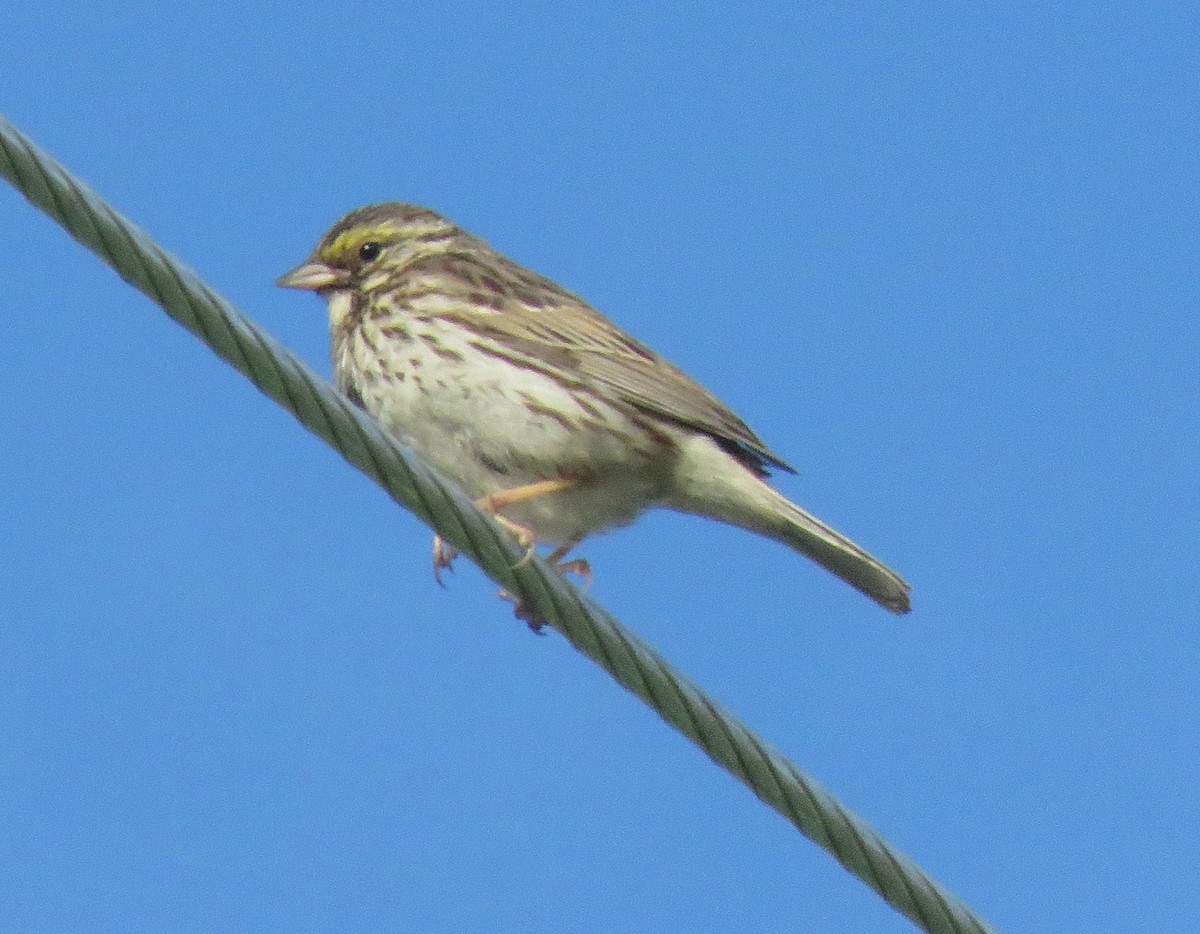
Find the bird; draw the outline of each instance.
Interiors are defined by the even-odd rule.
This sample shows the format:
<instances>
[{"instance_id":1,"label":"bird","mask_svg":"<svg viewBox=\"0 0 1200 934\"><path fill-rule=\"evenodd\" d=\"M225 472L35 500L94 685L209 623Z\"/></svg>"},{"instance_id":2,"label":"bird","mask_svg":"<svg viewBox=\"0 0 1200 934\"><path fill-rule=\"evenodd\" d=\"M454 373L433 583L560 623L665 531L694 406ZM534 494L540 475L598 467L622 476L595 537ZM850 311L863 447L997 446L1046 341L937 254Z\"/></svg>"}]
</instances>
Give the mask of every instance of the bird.
<instances>
[{"instance_id":1,"label":"bird","mask_svg":"<svg viewBox=\"0 0 1200 934\"><path fill-rule=\"evenodd\" d=\"M587 537L631 523L650 508L664 508L713 519L775 540L808 557L894 614L910 612L909 586L901 576L854 542L786 498L767 482L771 470L796 472L723 402L663 357L635 339L574 293L501 254L483 240L429 208L391 201L358 208L335 223L304 262L277 280L280 287L314 292L327 302L335 383L346 397L455 482L527 548L549 547L547 562L591 580L589 563L565 557ZM434 575L453 564L455 549L434 538Z\"/></svg>"}]
</instances>

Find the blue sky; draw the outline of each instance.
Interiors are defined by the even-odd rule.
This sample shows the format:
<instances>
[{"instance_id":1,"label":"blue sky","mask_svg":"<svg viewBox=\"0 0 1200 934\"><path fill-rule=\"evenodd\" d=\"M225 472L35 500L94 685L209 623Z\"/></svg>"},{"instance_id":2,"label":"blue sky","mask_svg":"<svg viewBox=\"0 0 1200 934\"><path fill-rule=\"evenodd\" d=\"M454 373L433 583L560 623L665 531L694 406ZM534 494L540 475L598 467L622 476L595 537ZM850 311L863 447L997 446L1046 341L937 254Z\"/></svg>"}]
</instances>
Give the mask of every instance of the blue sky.
<instances>
[{"instance_id":1,"label":"blue sky","mask_svg":"<svg viewBox=\"0 0 1200 934\"><path fill-rule=\"evenodd\" d=\"M347 209L394 198L431 205L584 297L716 391L801 472L778 487L900 569L914 585L914 614L899 621L776 544L701 520L662 513L587 545L601 602L1002 930L1189 930L1200 910L1197 769L1197 363L1197 15L1192 4L829 5L447 4L360 6L37 4L17 0L0 13L0 110L322 373L330 372L321 303L272 286ZM465 564L442 591L429 574L429 532L9 189L0 185L0 271L9 336L0 343L0 607L0 929L19 931L912 931L911 925L557 637L534 638Z\"/></svg>"}]
</instances>

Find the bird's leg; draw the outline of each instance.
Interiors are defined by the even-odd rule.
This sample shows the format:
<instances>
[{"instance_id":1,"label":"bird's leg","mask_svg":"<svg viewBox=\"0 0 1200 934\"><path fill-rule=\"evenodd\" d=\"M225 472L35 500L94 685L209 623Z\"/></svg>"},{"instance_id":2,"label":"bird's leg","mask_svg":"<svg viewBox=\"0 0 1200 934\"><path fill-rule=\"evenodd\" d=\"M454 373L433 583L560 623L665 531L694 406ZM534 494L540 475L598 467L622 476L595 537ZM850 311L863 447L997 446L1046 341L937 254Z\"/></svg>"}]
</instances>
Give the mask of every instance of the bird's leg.
<instances>
[{"instance_id":1,"label":"bird's leg","mask_svg":"<svg viewBox=\"0 0 1200 934\"><path fill-rule=\"evenodd\" d=\"M580 576L583 580L583 590L586 591L592 583L593 575L587 560L582 558L578 558L565 562L561 560L582 541L584 535L578 535L569 540L549 554L546 559L548 563L554 566L563 574L572 573Z\"/></svg>"},{"instance_id":2,"label":"bird's leg","mask_svg":"<svg viewBox=\"0 0 1200 934\"><path fill-rule=\"evenodd\" d=\"M570 478L557 478L537 482L489 494L476 500L477 508L491 516L517 539L528 551L515 567L525 564L536 551L536 537L531 529L500 514L502 509L548 495L577 487L580 481ZM593 576L588 563L584 558L562 563L563 557L583 539L583 534L572 538L558 547L547 557L547 561L561 572L579 574L584 580L584 588L589 587ZM441 584L440 571L451 568L458 551L439 536L435 536L433 547L434 578ZM546 622L523 605L514 595L502 590L499 596L514 603L514 616L525 621L534 632L540 633Z\"/></svg>"},{"instance_id":3,"label":"bird's leg","mask_svg":"<svg viewBox=\"0 0 1200 934\"><path fill-rule=\"evenodd\" d=\"M476 500L475 504L482 511L490 515L516 538L521 545L527 548L526 554L518 565L529 560L536 547L536 541L532 530L501 515L499 510L543 496L570 489L578 485L578 480L567 478L558 478L536 482L489 494ZM441 570L453 570L453 561L459 552L439 535L435 535L433 546L433 564L435 580L441 585Z\"/></svg>"},{"instance_id":4,"label":"bird's leg","mask_svg":"<svg viewBox=\"0 0 1200 934\"><path fill-rule=\"evenodd\" d=\"M496 515L500 509L551 494L574 488L580 485L578 479L561 477L536 482L489 494L476 501L479 508L486 513Z\"/></svg>"},{"instance_id":5,"label":"bird's leg","mask_svg":"<svg viewBox=\"0 0 1200 934\"><path fill-rule=\"evenodd\" d=\"M546 561L563 574L570 573L577 574L583 578L583 588L585 592L592 582L592 573L588 562L581 558L563 563L562 558L582 541L585 536L581 534L571 538L548 555ZM512 602L514 606L514 616L524 621L535 634L542 634L547 621L528 608L513 595L503 589L500 593L501 598Z\"/></svg>"}]
</instances>

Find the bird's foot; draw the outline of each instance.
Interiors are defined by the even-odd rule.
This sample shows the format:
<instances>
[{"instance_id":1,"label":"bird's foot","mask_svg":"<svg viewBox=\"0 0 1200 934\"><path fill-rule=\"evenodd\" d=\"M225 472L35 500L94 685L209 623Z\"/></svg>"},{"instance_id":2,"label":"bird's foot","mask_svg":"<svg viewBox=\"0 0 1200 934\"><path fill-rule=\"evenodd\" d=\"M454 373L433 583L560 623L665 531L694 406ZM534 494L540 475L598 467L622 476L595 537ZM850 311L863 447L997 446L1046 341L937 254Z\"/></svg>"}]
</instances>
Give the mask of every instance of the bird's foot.
<instances>
[{"instance_id":1,"label":"bird's foot","mask_svg":"<svg viewBox=\"0 0 1200 934\"><path fill-rule=\"evenodd\" d=\"M523 621L534 634L540 636L545 635L544 630L547 624L547 620L520 602L519 598L505 590L500 590L499 594L500 598L513 604L513 614L515 618Z\"/></svg>"},{"instance_id":2,"label":"bird's foot","mask_svg":"<svg viewBox=\"0 0 1200 934\"><path fill-rule=\"evenodd\" d=\"M515 563L514 568L520 567L526 564L536 552L536 541L533 531L528 527L515 522L499 514L494 514L493 518L514 537L521 546L526 549L525 554Z\"/></svg>"},{"instance_id":3,"label":"bird's foot","mask_svg":"<svg viewBox=\"0 0 1200 934\"><path fill-rule=\"evenodd\" d=\"M532 529L506 517L499 511L503 508L576 487L580 481L570 478L556 478L490 494L477 500L476 505L516 538L526 552L513 567L518 568L528 563L536 552L537 541ZM592 573L587 561L582 558L563 563L562 558L583 539L581 534L558 547L547 557L547 561L562 573L576 574L583 578L583 590L587 589L592 581ZM441 576L443 570L453 570L453 562L459 551L439 536L435 536L433 544L433 568L435 580L444 586ZM541 633L546 621L524 606L517 597L506 591L501 591L500 596L514 604L514 615L525 622L536 633Z\"/></svg>"},{"instance_id":4,"label":"bird's foot","mask_svg":"<svg viewBox=\"0 0 1200 934\"><path fill-rule=\"evenodd\" d=\"M547 556L546 561L563 575L570 574L577 575L583 579L582 591L586 592L594 579L588 560L581 558L565 561L560 560L578 544L582 536L564 544ZM525 622L534 633L541 635L547 621L536 613L523 605L517 597L505 590L501 590L500 597L513 603L515 617Z\"/></svg>"},{"instance_id":5,"label":"bird's foot","mask_svg":"<svg viewBox=\"0 0 1200 934\"><path fill-rule=\"evenodd\" d=\"M444 569L453 572L453 563L459 552L456 548L448 543L439 535L435 535L433 542L433 572L436 582L444 588L446 583L442 580L441 573Z\"/></svg>"},{"instance_id":6,"label":"bird's foot","mask_svg":"<svg viewBox=\"0 0 1200 934\"><path fill-rule=\"evenodd\" d=\"M547 561L555 567L563 575L572 574L582 578L582 589L585 593L590 587L593 581L593 574L588 561L581 557L566 562L561 559L580 542L581 538L570 541L547 556Z\"/></svg>"}]
</instances>

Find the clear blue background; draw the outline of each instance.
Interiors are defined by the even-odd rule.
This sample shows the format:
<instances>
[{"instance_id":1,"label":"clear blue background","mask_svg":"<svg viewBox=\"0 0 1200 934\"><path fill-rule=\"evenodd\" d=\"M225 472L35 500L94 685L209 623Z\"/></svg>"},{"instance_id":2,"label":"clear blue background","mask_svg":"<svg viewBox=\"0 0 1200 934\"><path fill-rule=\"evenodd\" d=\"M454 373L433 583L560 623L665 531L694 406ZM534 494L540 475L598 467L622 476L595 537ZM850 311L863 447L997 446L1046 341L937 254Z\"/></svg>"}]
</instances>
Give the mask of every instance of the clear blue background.
<instances>
[{"instance_id":1,"label":"clear blue background","mask_svg":"<svg viewBox=\"0 0 1200 934\"><path fill-rule=\"evenodd\" d=\"M321 303L273 286L340 214L367 201L402 199L430 205L574 290L706 383L802 471L778 486L904 571L914 586L915 613L898 621L778 545L701 520L662 514L588 545L600 600L989 920L1006 931L1193 930L1200 903L1197 567L1199 16L1193 3L841 4L354 4L48 4L17 0L0 11L0 110L313 365L329 373ZM429 532L4 185L0 189L0 929L16 931L911 931L911 925L557 637L533 638L466 564L442 591L429 575Z\"/></svg>"}]
</instances>

